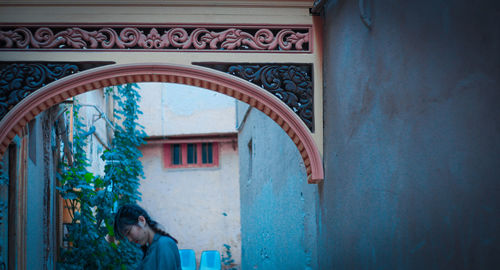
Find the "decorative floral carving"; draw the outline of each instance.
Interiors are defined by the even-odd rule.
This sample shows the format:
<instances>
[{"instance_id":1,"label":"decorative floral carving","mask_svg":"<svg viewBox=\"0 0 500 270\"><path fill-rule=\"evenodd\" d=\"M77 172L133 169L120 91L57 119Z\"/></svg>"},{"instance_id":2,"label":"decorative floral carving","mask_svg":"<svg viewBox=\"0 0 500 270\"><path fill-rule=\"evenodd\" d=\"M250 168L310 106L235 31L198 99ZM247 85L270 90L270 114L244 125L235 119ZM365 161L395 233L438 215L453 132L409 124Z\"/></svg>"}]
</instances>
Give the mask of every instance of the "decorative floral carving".
<instances>
[{"instance_id":1,"label":"decorative floral carving","mask_svg":"<svg viewBox=\"0 0 500 270\"><path fill-rule=\"evenodd\" d=\"M0 119L4 117L7 112L24 98L33 92L47 84L61 78L75 73L85 69L91 68L109 63L101 62L103 63L84 63L80 64L60 63L22 63L0 64Z\"/></svg>"},{"instance_id":2,"label":"decorative floral carving","mask_svg":"<svg viewBox=\"0 0 500 270\"><path fill-rule=\"evenodd\" d=\"M224 64L209 64L199 63L197 64L225 72L241 78L253 83L265 89L277 97L284 102L301 118L311 131L314 131L313 118L313 85L311 75L312 65L308 64L275 64L271 65L257 64L238 65Z\"/></svg>"},{"instance_id":3,"label":"decorative floral carving","mask_svg":"<svg viewBox=\"0 0 500 270\"><path fill-rule=\"evenodd\" d=\"M271 28L261 29L215 28L211 29L187 27L106 27L102 28L92 27L29 27L7 27L0 27L0 49L7 49L131 49L140 50L144 49L185 50L233 50L296 51L309 52L309 45L310 33L309 28L305 27L294 29Z\"/></svg>"}]
</instances>

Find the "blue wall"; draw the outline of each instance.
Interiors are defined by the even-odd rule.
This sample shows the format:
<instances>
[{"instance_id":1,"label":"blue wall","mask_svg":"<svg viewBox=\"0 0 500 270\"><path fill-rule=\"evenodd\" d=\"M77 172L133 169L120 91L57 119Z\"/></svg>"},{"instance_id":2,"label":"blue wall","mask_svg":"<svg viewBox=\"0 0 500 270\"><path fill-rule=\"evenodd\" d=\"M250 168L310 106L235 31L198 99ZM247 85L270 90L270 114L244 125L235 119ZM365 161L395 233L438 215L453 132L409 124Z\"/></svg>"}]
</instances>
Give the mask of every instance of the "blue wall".
<instances>
[{"instance_id":1,"label":"blue wall","mask_svg":"<svg viewBox=\"0 0 500 270\"><path fill-rule=\"evenodd\" d=\"M26 206L27 219L26 232L26 264L28 270L36 266L40 268L45 267L49 269L53 268L55 263L54 260L56 251L55 226L55 220L56 180L54 159L55 143L54 118L60 108L56 106L41 113L27 125L28 133L26 137L28 141L27 157L26 162L27 167Z\"/></svg>"},{"instance_id":2,"label":"blue wall","mask_svg":"<svg viewBox=\"0 0 500 270\"><path fill-rule=\"evenodd\" d=\"M365 0L371 7L373 26L370 32L360 20L358 1L347 1L329 1L325 8L324 63L325 92L324 97L324 136L325 182L320 186L319 259L321 269L500 269L500 126L500 8L496 1L403 1Z\"/></svg>"},{"instance_id":3,"label":"blue wall","mask_svg":"<svg viewBox=\"0 0 500 270\"><path fill-rule=\"evenodd\" d=\"M238 102L238 114L239 130L238 145L240 161L241 230L242 234L242 269L317 269L316 236L316 206L317 186L308 184L304 165L297 149L291 140L282 129L267 116L256 109L251 109L245 117L246 105Z\"/></svg>"},{"instance_id":4,"label":"blue wall","mask_svg":"<svg viewBox=\"0 0 500 270\"><path fill-rule=\"evenodd\" d=\"M44 239L46 228L44 221L46 193L46 180L44 172L46 164L44 161L44 147L45 143L51 143L44 141L42 122L47 119L48 112L43 112L28 124L28 135L26 135L28 142L28 150L26 162L27 167L26 206L27 219L26 234L26 262L28 267L36 265L42 267L44 264L44 250L46 249ZM36 154L30 156L30 152Z\"/></svg>"}]
</instances>

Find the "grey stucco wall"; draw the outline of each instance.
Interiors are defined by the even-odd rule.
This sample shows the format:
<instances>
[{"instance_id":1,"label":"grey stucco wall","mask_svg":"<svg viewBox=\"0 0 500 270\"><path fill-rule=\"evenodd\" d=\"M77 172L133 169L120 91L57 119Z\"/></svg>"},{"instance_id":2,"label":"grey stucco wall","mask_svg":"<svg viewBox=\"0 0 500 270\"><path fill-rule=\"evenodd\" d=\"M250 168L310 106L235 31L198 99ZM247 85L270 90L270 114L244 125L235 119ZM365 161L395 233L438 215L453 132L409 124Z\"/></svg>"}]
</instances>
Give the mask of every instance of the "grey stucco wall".
<instances>
[{"instance_id":1,"label":"grey stucco wall","mask_svg":"<svg viewBox=\"0 0 500 270\"><path fill-rule=\"evenodd\" d=\"M393 1L371 0L366 2L372 5L373 28L370 32L360 20L358 1L329 1L325 7L324 64L325 91L324 98L324 144L325 182L320 186L319 261L322 269L500 269L500 200L498 195L500 174L500 8L496 1Z\"/></svg>"},{"instance_id":2,"label":"grey stucco wall","mask_svg":"<svg viewBox=\"0 0 500 270\"><path fill-rule=\"evenodd\" d=\"M44 217L44 198L45 194L44 189L46 180L44 177L43 147L44 143L43 137L42 122L46 116L47 112L43 112L30 123L33 127L29 129L28 140L28 149L38 154L30 157L28 152L27 165L27 185L26 190L27 210L26 243L28 244L26 250L27 265L37 266L44 266L44 236L45 226L43 221Z\"/></svg>"},{"instance_id":3,"label":"grey stucco wall","mask_svg":"<svg viewBox=\"0 0 500 270\"><path fill-rule=\"evenodd\" d=\"M237 115L239 126L238 148L240 159L241 229L242 233L242 269L317 269L316 236L316 217L315 212L317 192L316 185L308 185L304 166L299 153L292 141L280 127L264 114L252 108L244 118L244 104L238 103Z\"/></svg>"}]
</instances>

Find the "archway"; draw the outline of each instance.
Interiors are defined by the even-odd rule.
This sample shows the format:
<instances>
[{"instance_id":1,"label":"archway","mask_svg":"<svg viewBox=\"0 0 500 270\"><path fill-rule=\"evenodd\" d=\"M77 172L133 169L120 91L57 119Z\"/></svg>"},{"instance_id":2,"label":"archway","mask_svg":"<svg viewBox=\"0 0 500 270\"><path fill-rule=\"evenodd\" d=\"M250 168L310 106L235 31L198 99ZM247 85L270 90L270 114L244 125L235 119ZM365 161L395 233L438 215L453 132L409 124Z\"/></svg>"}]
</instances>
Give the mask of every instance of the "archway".
<instances>
[{"instance_id":1,"label":"archway","mask_svg":"<svg viewBox=\"0 0 500 270\"><path fill-rule=\"evenodd\" d=\"M263 112L279 125L290 137L298 149L304 162L309 183L318 183L323 180L323 167L318 149L307 127L297 115L279 99L261 88L246 81L221 72L201 67L172 64L148 63L112 65L81 72L53 82L38 90L17 104L0 122L0 155L4 154L9 144L27 123L42 111L69 98L94 89L120 84L140 82L166 82L190 85L212 90L235 98L252 106Z\"/></svg>"}]
</instances>

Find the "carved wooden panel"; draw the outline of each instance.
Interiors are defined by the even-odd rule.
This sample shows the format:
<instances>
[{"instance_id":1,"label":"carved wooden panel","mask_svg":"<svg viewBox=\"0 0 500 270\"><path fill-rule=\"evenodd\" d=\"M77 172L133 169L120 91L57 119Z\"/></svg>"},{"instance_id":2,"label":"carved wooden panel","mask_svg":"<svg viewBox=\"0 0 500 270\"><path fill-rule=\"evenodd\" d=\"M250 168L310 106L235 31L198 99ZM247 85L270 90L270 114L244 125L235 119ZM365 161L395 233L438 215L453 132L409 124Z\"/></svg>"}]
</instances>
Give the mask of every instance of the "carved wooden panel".
<instances>
[{"instance_id":1,"label":"carved wooden panel","mask_svg":"<svg viewBox=\"0 0 500 270\"><path fill-rule=\"evenodd\" d=\"M311 131L314 131L313 95L312 64L236 64L226 63L222 64L202 63L195 63L195 64L215 69L244 79L261 87L276 96L290 107L304 122Z\"/></svg>"},{"instance_id":2,"label":"carved wooden panel","mask_svg":"<svg viewBox=\"0 0 500 270\"><path fill-rule=\"evenodd\" d=\"M210 51L236 51L295 52L310 53L311 26L250 26L246 25L234 26L217 25L209 26L205 25L201 27L176 25L124 25L120 26L110 25L106 26L86 25L54 25L50 26L16 25L0 25L0 49L19 50L44 50L48 49L73 50L174 50L189 51L193 50Z\"/></svg>"},{"instance_id":3,"label":"carved wooden panel","mask_svg":"<svg viewBox=\"0 0 500 270\"><path fill-rule=\"evenodd\" d=\"M83 70L109 64L111 62L67 63L49 63L45 62L35 63L16 63L0 62L0 120L6 115L8 111L28 95L47 84L56 80Z\"/></svg>"}]
</instances>

